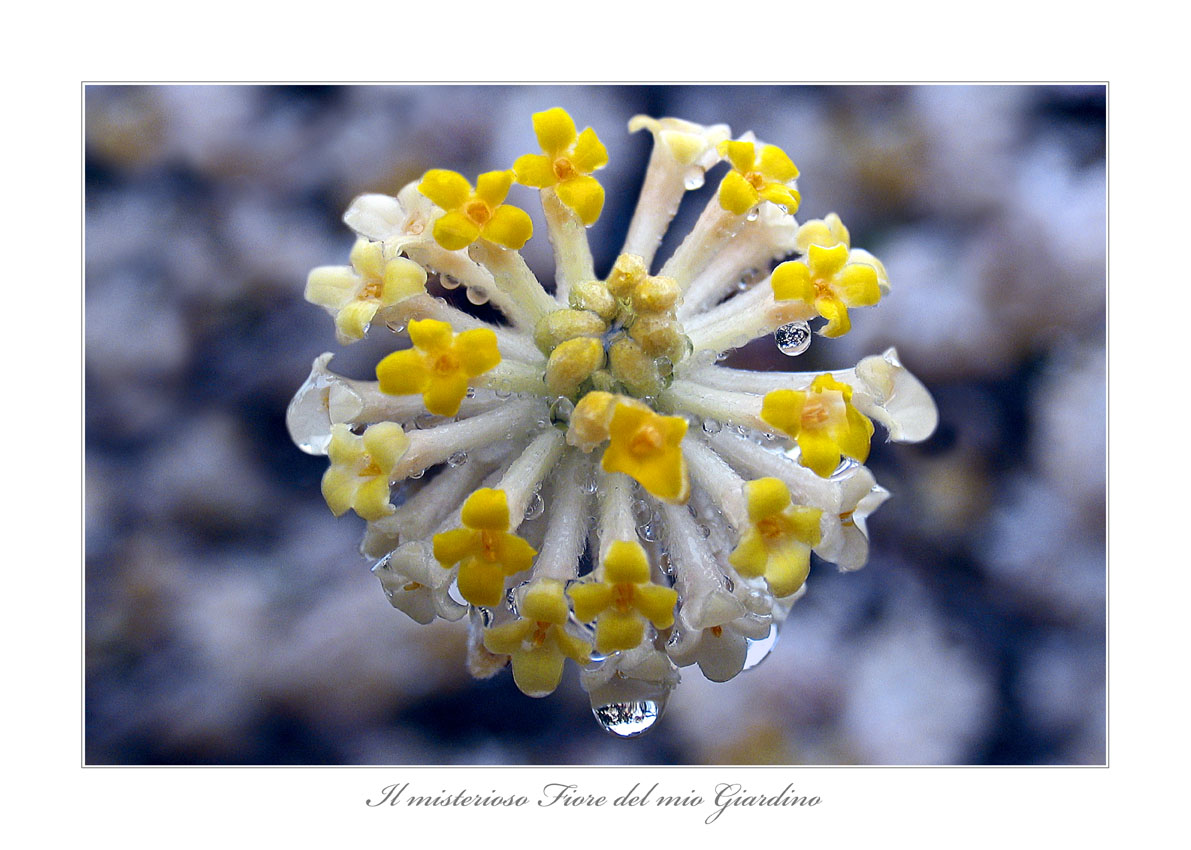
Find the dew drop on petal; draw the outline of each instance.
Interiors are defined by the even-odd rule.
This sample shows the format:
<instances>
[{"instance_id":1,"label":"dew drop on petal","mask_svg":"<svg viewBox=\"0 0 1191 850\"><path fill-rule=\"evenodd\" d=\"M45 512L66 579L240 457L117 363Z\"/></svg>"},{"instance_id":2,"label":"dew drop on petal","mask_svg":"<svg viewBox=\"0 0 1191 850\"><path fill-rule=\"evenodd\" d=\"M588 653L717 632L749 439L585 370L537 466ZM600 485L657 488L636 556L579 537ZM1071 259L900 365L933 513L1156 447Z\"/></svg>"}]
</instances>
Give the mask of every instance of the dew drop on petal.
<instances>
[{"instance_id":1,"label":"dew drop on petal","mask_svg":"<svg viewBox=\"0 0 1191 850\"><path fill-rule=\"evenodd\" d=\"M756 221L759 216L759 207L754 207L746 216L746 220L750 222Z\"/></svg>"},{"instance_id":2,"label":"dew drop on petal","mask_svg":"<svg viewBox=\"0 0 1191 850\"><path fill-rule=\"evenodd\" d=\"M472 304L478 306L486 304L489 300L489 296L486 290L481 287L468 287L466 291L467 300Z\"/></svg>"},{"instance_id":3,"label":"dew drop on petal","mask_svg":"<svg viewBox=\"0 0 1191 850\"><path fill-rule=\"evenodd\" d=\"M461 450L454 453L448 457L447 462L450 467L456 468L465 464L468 460L468 452Z\"/></svg>"},{"instance_id":4,"label":"dew drop on petal","mask_svg":"<svg viewBox=\"0 0 1191 850\"><path fill-rule=\"evenodd\" d=\"M684 179L684 188L689 191L693 191L702 187L705 182L705 175L702 169L699 169L688 172Z\"/></svg>"},{"instance_id":5,"label":"dew drop on petal","mask_svg":"<svg viewBox=\"0 0 1191 850\"><path fill-rule=\"evenodd\" d=\"M715 434L720 432L723 427L722 423L715 419L711 418L704 418L702 421L702 428L705 433L710 434Z\"/></svg>"},{"instance_id":6,"label":"dew drop on petal","mask_svg":"<svg viewBox=\"0 0 1191 850\"><path fill-rule=\"evenodd\" d=\"M544 511L544 500L539 492L534 492L528 502L524 514L524 519L528 521L533 520L541 516Z\"/></svg>"},{"instance_id":7,"label":"dew drop on petal","mask_svg":"<svg viewBox=\"0 0 1191 850\"><path fill-rule=\"evenodd\" d=\"M443 288L449 290L457 289L460 285L460 281L457 279L449 275L440 275L440 283Z\"/></svg>"},{"instance_id":8,"label":"dew drop on petal","mask_svg":"<svg viewBox=\"0 0 1191 850\"><path fill-rule=\"evenodd\" d=\"M804 321L796 321L777 328L774 333L774 339L780 351L787 356L796 356L805 352L811 343L812 335L808 324Z\"/></svg>"},{"instance_id":9,"label":"dew drop on petal","mask_svg":"<svg viewBox=\"0 0 1191 850\"><path fill-rule=\"evenodd\" d=\"M386 327L395 334L403 334L406 330L406 324L402 321L386 321Z\"/></svg>"}]
</instances>

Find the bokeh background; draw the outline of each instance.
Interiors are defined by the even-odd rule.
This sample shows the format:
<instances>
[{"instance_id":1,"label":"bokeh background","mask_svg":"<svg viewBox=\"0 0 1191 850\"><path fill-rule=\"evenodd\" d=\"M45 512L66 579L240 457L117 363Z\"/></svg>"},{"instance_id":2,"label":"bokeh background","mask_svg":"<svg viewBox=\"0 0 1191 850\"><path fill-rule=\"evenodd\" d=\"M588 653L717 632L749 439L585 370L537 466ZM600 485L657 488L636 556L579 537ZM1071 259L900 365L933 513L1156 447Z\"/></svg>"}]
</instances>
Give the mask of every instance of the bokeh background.
<instances>
[{"instance_id":1,"label":"bokeh background","mask_svg":"<svg viewBox=\"0 0 1191 850\"><path fill-rule=\"evenodd\" d=\"M90 86L85 89L85 450L85 760L92 764L1103 764L1106 759L1106 316L1106 102L1104 86L738 87L426 87ZM772 654L761 666L719 686L688 667L662 721L642 739L621 742L598 729L572 669L553 698L525 699L506 675L476 683L465 673L463 624L418 626L390 606L356 550L363 521L333 518L318 494L325 461L298 452L285 433L284 409L319 352L337 350L328 316L301 299L306 272L315 265L345 262L353 237L339 218L356 193L396 190L434 166L476 175L535 150L529 114L557 104L596 129L609 148L608 203L592 234L598 271L607 271L626 229L651 142L623 128L637 112L724 123L786 148L801 170L802 220L838 211L854 239L886 262L895 290L877 309L854 311L854 331L789 360L766 338L733 355L733 365L798 370L845 367L891 344L933 391L942 415L937 435L918 447L875 443L869 466L894 496L870 521L873 550L867 569L843 576L818 563ZM387 350L384 339L343 350L335 369L362 378ZM552 271L545 238L534 239L526 256L544 276ZM675 222L681 236L716 183L711 179Z\"/></svg>"}]
</instances>

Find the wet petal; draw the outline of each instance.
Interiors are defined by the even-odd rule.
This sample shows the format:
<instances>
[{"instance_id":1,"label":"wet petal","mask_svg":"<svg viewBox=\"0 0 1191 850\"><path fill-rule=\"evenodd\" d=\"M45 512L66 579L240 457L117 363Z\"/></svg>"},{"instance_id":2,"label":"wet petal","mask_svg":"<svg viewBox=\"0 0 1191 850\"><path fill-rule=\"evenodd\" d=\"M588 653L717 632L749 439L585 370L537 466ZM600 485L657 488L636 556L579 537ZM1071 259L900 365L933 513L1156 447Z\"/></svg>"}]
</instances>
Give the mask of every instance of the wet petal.
<instances>
[{"instance_id":1,"label":"wet petal","mask_svg":"<svg viewBox=\"0 0 1191 850\"><path fill-rule=\"evenodd\" d=\"M556 191L563 203L577 214L585 225L591 225L598 219L603 207L605 195L603 188L595 178L583 176L571 178L558 184Z\"/></svg>"}]
</instances>

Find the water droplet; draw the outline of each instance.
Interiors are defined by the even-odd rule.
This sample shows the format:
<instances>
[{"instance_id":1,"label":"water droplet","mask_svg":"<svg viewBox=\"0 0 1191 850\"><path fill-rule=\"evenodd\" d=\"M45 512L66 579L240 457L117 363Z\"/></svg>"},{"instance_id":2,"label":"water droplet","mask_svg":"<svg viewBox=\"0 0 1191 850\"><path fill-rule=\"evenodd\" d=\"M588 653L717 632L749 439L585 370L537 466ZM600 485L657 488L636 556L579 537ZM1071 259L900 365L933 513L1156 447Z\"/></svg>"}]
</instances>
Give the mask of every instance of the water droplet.
<instances>
[{"instance_id":1,"label":"water droplet","mask_svg":"<svg viewBox=\"0 0 1191 850\"><path fill-rule=\"evenodd\" d=\"M476 395L475 388L469 386L466 390L466 398L470 399L474 399Z\"/></svg>"},{"instance_id":2,"label":"water droplet","mask_svg":"<svg viewBox=\"0 0 1191 850\"><path fill-rule=\"evenodd\" d=\"M524 514L524 519L528 521L540 517L544 511L544 501L540 493L535 491L527 504Z\"/></svg>"},{"instance_id":3,"label":"water droplet","mask_svg":"<svg viewBox=\"0 0 1191 850\"><path fill-rule=\"evenodd\" d=\"M750 222L756 221L759 216L759 208L754 207L746 216L746 220Z\"/></svg>"},{"instance_id":4,"label":"water droplet","mask_svg":"<svg viewBox=\"0 0 1191 850\"><path fill-rule=\"evenodd\" d=\"M721 362L727 359L730 353L727 349L716 353L715 358L715 362Z\"/></svg>"},{"instance_id":5,"label":"water droplet","mask_svg":"<svg viewBox=\"0 0 1191 850\"><path fill-rule=\"evenodd\" d=\"M518 587L512 587L507 590L505 601L506 608L511 612L514 617L520 616L519 615L517 600L517 593Z\"/></svg>"},{"instance_id":6,"label":"water droplet","mask_svg":"<svg viewBox=\"0 0 1191 850\"><path fill-rule=\"evenodd\" d=\"M647 542L656 542L659 538L659 531L656 524L652 522L648 522L637 526L636 531L641 538Z\"/></svg>"},{"instance_id":7,"label":"water droplet","mask_svg":"<svg viewBox=\"0 0 1191 850\"><path fill-rule=\"evenodd\" d=\"M723 583L726 590L730 592L734 590L735 585L733 579L727 575L723 575Z\"/></svg>"},{"instance_id":8,"label":"water droplet","mask_svg":"<svg viewBox=\"0 0 1191 850\"><path fill-rule=\"evenodd\" d=\"M778 628L776 624L772 624L768 634L764 637L756 640L748 639L746 657L743 669L748 670L760 664L772 651L777 643L778 635Z\"/></svg>"},{"instance_id":9,"label":"water droplet","mask_svg":"<svg viewBox=\"0 0 1191 850\"><path fill-rule=\"evenodd\" d=\"M710 434L715 434L720 432L723 426L722 423L717 420L710 418L704 418L702 422L702 428L705 433Z\"/></svg>"},{"instance_id":10,"label":"water droplet","mask_svg":"<svg viewBox=\"0 0 1191 850\"><path fill-rule=\"evenodd\" d=\"M408 478L415 480L421 479L425 475L425 468L409 473Z\"/></svg>"},{"instance_id":11,"label":"water droplet","mask_svg":"<svg viewBox=\"0 0 1191 850\"><path fill-rule=\"evenodd\" d=\"M787 356L797 356L806 351L811 342L812 335L808 324L804 321L796 321L777 328L774 333L774 339L780 351Z\"/></svg>"},{"instance_id":12,"label":"water droplet","mask_svg":"<svg viewBox=\"0 0 1191 850\"><path fill-rule=\"evenodd\" d=\"M466 606L468 603L462 596L459 590L457 580L453 580L448 588L448 596L458 604Z\"/></svg>"},{"instance_id":13,"label":"water droplet","mask_svg":"<svg viewBox=\"0 0 1191 850\"><path fill-rule=\"evenodd\" d=\"M601 728L615 736L622 738L629 738L638 736L649 730L660 718L665 702L648 699L644 699L593 707L593 713Z\"/></svg>"},{"instance_id":14,"label":"water droplet","mask_svg":"<svg viewBox=\"0 0 1191 850\"><path fill-rule=\"evenodd\" d=\"M460 450L449 456L447 460L448 465L452 468L456 468L465 464L468 460L468 454L465 450Z\"/></svg>"},{"instance_id":15,"label":"water droplet","mask_svg":"<svg viewBox=\"0 0 1191 850\"><path fill-rule=\"evenodd\" d=\"M699 524L697 528L698 533L701 538L706 539L710 537L711 533L710 528L706 525Z\"/></svg>"},{"instance_id":16,"label":"water droplet","mask_svg":"<svg viewBox=\"0 0 1191 850\"><path fill-rule=\"evenodd\" d=\"M852 458L845 456L841 456L841 461L830 477L834 478L843 477L850 473L855 468L862 465L859 462Z\"/></svg>"},{"instance_id":17,"label":"water droplet","mask_svg":"<svg viewBox=\"0 0 1191 850\"><path fill-rule=\"evenodd\" d=\"M498 385L493 392L498 399L504 400L511 397L512 393L505 385Z\"/></svg>"},{"instance_id":18,"label":"water droplet","mask_svg":"<svg viewBox=\"0 0 1191 850\"><path fill-rule=\"evenodd\" d=\"M406 324L402 321L386 321L386 327L395 334L403 334L406 330Z\"/></svg>"},{"instance_id":19,"label":"water droplet","mask_svg":"<svg viewBox=\"0 0 1191 850\"><path fill-rule=\"evenodd\" d=\"M598 483L596 477L590 473L582 483L582 488L583 492L589 495L595 494L598 488Z\"/></svg>"},{"instance_id":20,"label":"water droplet","mask_svg":"<svg viewBox=\"0 0 1191 850\"><path fill-rule=\"evenodd\" d=\"M459 280L449 275L440 275L440 283L443 288L449 290L453 290L459 287L461 283Z\"/></svg>"},{"instance_id":21,"label":"water droplet","mask_svg":"<svg viewBox=\"0 0 1191 850\"><path fill-rule=\"evenodd\" d=\"M748 278L743 278L736 282L736 288L738 292L744 292L750 288L750 282Z\"/></svg>"},{"instance_id":22,"label":"water droplet","mask_svg":"<svg viewBox=\"0 0 1191 850\"><path fill-rule=\"evenodd\" d=\"M684 179L684 186L686 190L691 191L697 190L703 186L705 182L705 175L701 168L687 173Z\"/></svg>"},{"instance_id":23,"label":"water droplet","mask_svg":"<svg viewBox=\"0 0 1191 850\"><path fill-rule=\"evenodd\" d=\"M422 429L424 430L432 428L436 423L436 418L433 414L427 413L422 413L417 416L414 421L414 424L417 429Z\"/></svg>"},{"instance_id":24,"label":"water droplet","mask_svg":"<svg viewBox=\"0 0 1191 850\"><path fill-rule=\"evenodd\" d=\"M663 378L669 378L673 373L674 364L671 359L665 355L654 359L653 364L659 376Z\"/></svg>"},{"instance_id":25,"label":"water droplet","mask_svg":"<svg viewBox=\"0 0 1191 850\"><path fill-rule=\"evenodd\" d=\"M550 414L552 422L561 423L568 423L571 415L574 409L574 405L567 397L558 397L550 406Z\"/></svg>"},{"instance_id":26,"label":"water droplet","mask_svg":"<svg viewBox=\"0 0 1191 850\"><path fill-rule=\"evenodd\" d=\"M466 293L467 300L472 304L478 306L486 304L489 300L489 296L486 290L480 287L468 287Z\"/></svg>"}]
</instances>

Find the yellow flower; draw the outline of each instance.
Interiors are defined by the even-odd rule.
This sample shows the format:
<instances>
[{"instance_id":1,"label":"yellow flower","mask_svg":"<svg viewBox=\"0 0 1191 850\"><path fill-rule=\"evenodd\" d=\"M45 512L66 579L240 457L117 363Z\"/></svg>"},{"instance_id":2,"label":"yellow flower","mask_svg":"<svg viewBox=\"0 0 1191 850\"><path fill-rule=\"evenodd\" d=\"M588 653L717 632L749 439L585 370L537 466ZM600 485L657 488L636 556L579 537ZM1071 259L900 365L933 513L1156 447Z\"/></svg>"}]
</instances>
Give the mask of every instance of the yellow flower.
<instances>
[{"instance_id":1,"label":"yellow flower","mask_svg":"<svg viewBox=\"0 0 1191 850\"><path fill-rule=\"evenodd\" d=\"M604 189L590 174L606 165L608 158L606 149L591 127L577 134L573 119L564 109L556 107L533 115L534 130L544 155L529 154L519 157L512 167L520 184L538 188L555 187L560 200L578 215L585 225L591 225L599 218L604 201Z\"/></svg>"},{"instance_id":2,"label":"yellow flower","mask_svg":"<svg viewBox=\"0 0 1191 850\"><path fill-rule=\"evenodd\" d=\"M463 527L434 535L433 541L434 556L446 569L460 562L458 585L461 595L472 605L492 607L499 604L503 599L505 578L529 568L537 552L523 538L509 532L509 512L506 494L501 490L481 488L470 495L462 507L461 516Z\"/></svg>"},{"instance_id":3,"label":"yellow flower","mask_svg":"<svg viewBox=\"0 0 1191 850\"><path fill-rule=\"evenodd\" d=\"M344 340L360 340L378 311L411 296L424 293L427 274L417 263L403 257L385 260L382 243L361 238L357 240L350 254L350 266L326 266L315 268L309 273L305 293L306 301L322 306L335 315L336 328Z\"/></svg>"},{"instance_id":4,"label":"yellow flower","mask_svg":"<svg viewBox=\"0 0 1191 850\"><path fill-rule=\"evenodd\" d=\"M565 658L569 657L581 665L590 662L590 644L569 634L564 628L570 612L564 593L562 582L554 579L538 579L527 587L519 605L522 618L510 623L489 628L484 634L484 645L492 653L511 655L514 680L520 690L528 696L537 697L546 696L556 689L561 679Z\"/></svg>"},{"instance_id":5,"label":"yellow flower","mask_svg":"<svg viewBox=\"0 0 1191 850\"><path fill-rule=\"evenodd\" d=\"M367 427L362 437L352 433L348 425L341 423L332 425L328 454L331 465L322 478L322 495L334 514L339 516L351 509L366 520L373 521L393 513L395 509L389 502L389 482L394 469L409 446L409 439L397 423L383 422Z\"/></svg>"},{"instance_id":6,"label":"yellow flower","mask_svg":"<svg viewBox=\"0 0 1191 850\"><path fill-rule=\"evenodd\" d=\"M413 348L395 352L382 359L375 369L381 391L390 395L421 394L428 412L444 416L455 416L467 391L470 379L490 370L501 362L495 332L486 328L473 329L455 335L448 323L431 319L409 321L408 328Z\"/></svg>"},{"instance_id":7,"label":"yellow flower","mask_svg":"<svg viewBox=\"0 0 1191 850\"><path fill-rule=\"evenodd\" d=\"M778 597L790 596L804 584L809 572L811 548L820 542L820 509L793 505L787 486L777 478L763 478L746 483L745 488L750 526L741 536L737 546L728 558L741 576L749 578L764 576L773 594Z\"/></svg>"},{"instance_id":8,"label":"yellow flower","mask_svg":"<svg viewBox=\"0 0 1191 850\"><path fill-rule=\"evenodd\" d=\"M433 169L425 174L418 186L418 191L446 212L434 222L433 235L439 245L448 250L458 250L466 247L481 237L510 249L520 250L532 235L532 223L527 213L517 207L503 204L513 181L513 173L507 170L483 173L478 176L475 191L462 175L449 170Z\"/></svg>"},{"instance_id":9,"label":"yellow flower","mask_svg":"<svg viewBox=\"0 0 1191 850\"><path fill-rule=\"evenodd\" d=\"M746 213L762 200L767 200L785 207L790 214L795 213L800 205L800 194L786 184L798 177L798 169L782 149L772 145L764 145L758 158L755 143L747 141L724 141L717 147L720 154L728 159L733 168L722 180L717 194L723 209L738 215Z\"/></svg>"},{"instance_id":10,"label":"yellow flower","mask_svg":"<svg viewBox=\"0 0 1191 850\"><path fill-rule=\"evenodd\" d=\"M682 453L681 442L687 431L688 423L683 417L659 415L645 406L618 403L613 413L609 428L610 443L603 455L602 468L609 472L622 472L637 480L649 493L658 498L677 503L685 503L689 497L690 487L685 458Z\"/></svg>"},{"instance_id":11,"label":"yellow flower","mask_svg":"<svg viewBox=\"0 0 1191 850\"><path fill-rule=\"evenodd\" d=\"M572 587L569 592L574 604L575 616L582 622L596 621L596 649L602 653L633 649L640 645L644 637L645 622L649 621L659 630L673 625L673 610L677 600L676 591L653 584L650 580L650 571L644 550L638 542L616 541L610 545L599 579Z\"/></svg>"},{"instance_id":12,"label":"yellow flower","mask_svg":"<svg viewBox=\"0 0 1191 850\"><path fill-rule=\"evenodd\" d=\"M818 313L829 320L822 332L825 337L838 337L849 331L850 323L847 307L873 306L878 303L881 294L877 271L873 266L863 263L849 262L849 249L846 244L840 243L828 248L814 244L808 245L807 262L795 261L782 263L774 271L771 279L775 300L800 300L813 305Z\"/></svg>"},{"instance_id":13,"label":"yellow flower","mask_svg":"<svg viewBox=\"0 0 1191 850\"><path fill-rule=\"evenodd\" d=\"M861 462L867 458L871 436L874 429L872 423L851 404L852 389L849 385L836 381L827 373L815 378L807 391L779 390L768 393L762 401L761 420L794 438L800 449L799 462L822 477L829 477L839 464L842 454Z\"/></svg>"}]
</instances>

